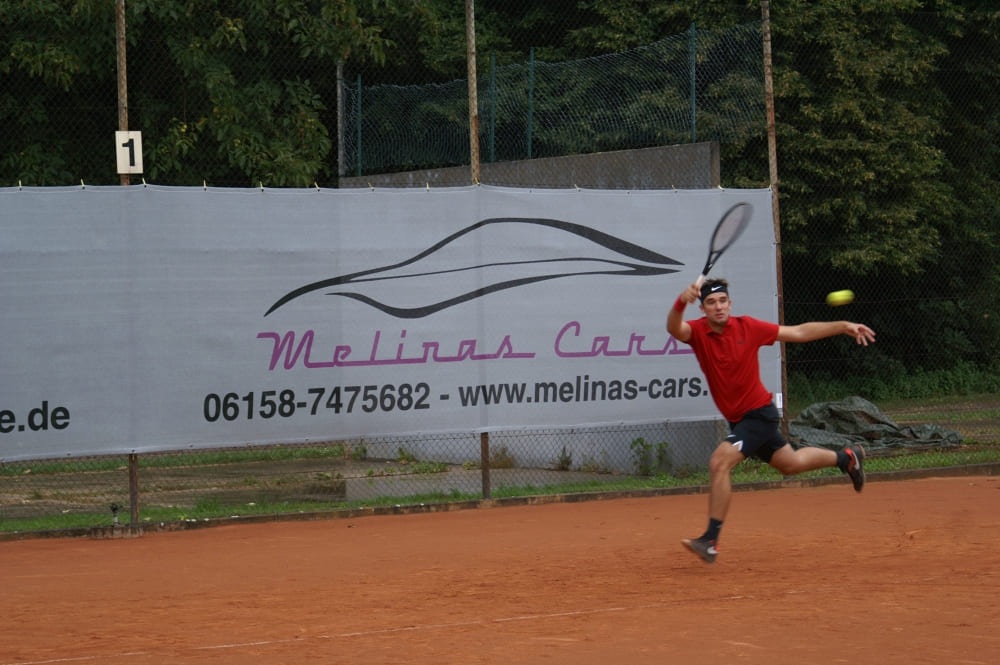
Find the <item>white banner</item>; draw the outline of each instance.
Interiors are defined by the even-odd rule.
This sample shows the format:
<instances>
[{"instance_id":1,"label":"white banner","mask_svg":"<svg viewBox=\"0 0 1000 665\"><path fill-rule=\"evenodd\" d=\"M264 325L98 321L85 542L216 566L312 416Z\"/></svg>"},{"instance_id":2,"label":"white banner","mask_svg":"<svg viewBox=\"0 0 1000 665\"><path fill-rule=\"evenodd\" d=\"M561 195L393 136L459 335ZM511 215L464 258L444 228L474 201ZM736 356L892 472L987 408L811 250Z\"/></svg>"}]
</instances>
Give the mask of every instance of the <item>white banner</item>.
<instances>
[{"instance_id":1,"label":"white banner","mask_svg":"<svg viewBox=\"0 0 1000 665\"><path fill-rule=\"evenodd\" d=\"M777 318L774 239L769 190L616 191L511 189L491 187L379 190L243 190L135 186L114 187L0 189L0 460L274 442L298 442L394 434L717 418L703 377L689 348L666 335L665 317L677 294L701 272L713 227L727 207L744 200L755 207L749 228L712 271L730 280L735 312L772 320ZM762 378L772 391L780 388L778 346L761 351Z\"/></svg>"}]
</instances>

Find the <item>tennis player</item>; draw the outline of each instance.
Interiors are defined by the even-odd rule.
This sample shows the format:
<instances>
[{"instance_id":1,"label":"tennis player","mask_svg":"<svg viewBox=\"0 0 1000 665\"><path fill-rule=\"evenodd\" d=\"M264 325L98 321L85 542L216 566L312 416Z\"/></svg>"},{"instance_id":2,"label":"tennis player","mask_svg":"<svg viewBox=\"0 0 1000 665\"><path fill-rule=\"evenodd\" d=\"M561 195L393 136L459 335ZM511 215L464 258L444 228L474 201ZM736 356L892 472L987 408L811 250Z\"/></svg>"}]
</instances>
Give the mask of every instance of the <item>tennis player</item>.
<instances>
[{"instance_id":1,"label":"tennis player","mask_svg":"<svg viewBox=\"0 0 1000 665\"><path fill-rule=\"evenodd\" d=\"M849 446L839 451L813 447L793 448L782 436L779 415L769 392L760 380L758 352L760 347L778 342L807 342L842 334L855 338L858 344L866 346L875 341L875 333L867 326L846 321L810 322L792 326L780 325L745 316L732 316L728 281L712 278L701 285L691 284L678 297L667 317L667 330L674 338L691 346L705 376L715 404L729 423L730 433L716 448L710 458L709 520L707 530L700 538L682 540L683 544L707 563L714 563L718 550L719 534L729 508L732 492L730 472L745 458L754 457L767 463L786 476L821 468L837 466L850 477L856 492L862 491L865 480L863 468L864 450L862 446ZM703 318L685 321L683 317L686 306L700 299Z\"/></svg>"}]
</instances>

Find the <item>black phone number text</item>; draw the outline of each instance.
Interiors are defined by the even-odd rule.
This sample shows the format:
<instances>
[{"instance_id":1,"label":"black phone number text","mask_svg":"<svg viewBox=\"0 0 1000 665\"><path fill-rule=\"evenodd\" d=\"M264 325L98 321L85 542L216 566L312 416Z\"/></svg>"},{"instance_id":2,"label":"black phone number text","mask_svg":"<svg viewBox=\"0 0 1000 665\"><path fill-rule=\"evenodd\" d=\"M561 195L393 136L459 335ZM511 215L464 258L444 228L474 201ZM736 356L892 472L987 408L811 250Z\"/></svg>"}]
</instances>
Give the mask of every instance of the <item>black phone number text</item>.
<instances>
[{"instance_id":1,"label":"black phone number text","mask_svg":"<svg viewBox=\"0 0 1000 665\"><path fill-rule=\"evenodd\" d=\"M362 385L309 388L304 395L291 389L277 390L251 391L244 394L233 392L223 394L209 393L204 397L203 410L205 421L212 422L259 418L288 418L304 411L313 416L330 412L337 414L359 411L367 413L417 410L430 408L430 386L422 382L415 384Z\"/></svg>"}]
</instances>

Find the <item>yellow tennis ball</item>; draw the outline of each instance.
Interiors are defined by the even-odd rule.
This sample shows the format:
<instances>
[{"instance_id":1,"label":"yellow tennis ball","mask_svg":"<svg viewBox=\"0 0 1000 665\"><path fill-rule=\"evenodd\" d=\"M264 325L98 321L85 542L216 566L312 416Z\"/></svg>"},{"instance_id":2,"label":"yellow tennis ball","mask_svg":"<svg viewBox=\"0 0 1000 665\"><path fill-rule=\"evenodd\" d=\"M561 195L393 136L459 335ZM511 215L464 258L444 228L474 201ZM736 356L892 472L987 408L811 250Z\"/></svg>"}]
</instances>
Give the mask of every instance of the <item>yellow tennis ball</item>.
<instances>
[{"instance_id":1,"label":"yellow tennis ball","mask_svg":"<svg viewBox=\"0 0 1000 665\"><path fill-rule=\"evenodd\" d=\"M842 290L831 292L826 296L826 303L830 306L842 306L851 303L854 299L854 293L850 290Z\"/></svg>"}]
</instances>

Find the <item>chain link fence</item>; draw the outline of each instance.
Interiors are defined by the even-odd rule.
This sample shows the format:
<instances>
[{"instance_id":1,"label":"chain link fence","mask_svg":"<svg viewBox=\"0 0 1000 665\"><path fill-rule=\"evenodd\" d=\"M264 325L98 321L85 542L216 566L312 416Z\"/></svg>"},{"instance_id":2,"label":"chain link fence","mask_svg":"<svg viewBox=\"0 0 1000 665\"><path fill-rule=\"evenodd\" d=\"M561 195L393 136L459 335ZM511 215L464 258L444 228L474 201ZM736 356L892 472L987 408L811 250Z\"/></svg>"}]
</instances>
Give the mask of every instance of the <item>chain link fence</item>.
<instances>
[{"instance_id":1,"label":"chain link fence","mask_svg":"<svg viewBox=\"0 0 1000 665\"><path fill-rule=\"evenodd\" d=\"M451 501L550 492L556 489L585 491L618 486L627 481L662 474L687 474L704 467L713 442L721 435L720 423L627 424L602 427L378 437L359 440L251 448L177 451L105 457L87 457L7 463L0 467L0 531L31 530L33 524L106 525L144 524L224 517L342 509L359 506Z\"/></svg>"},{"instance_id":2,"label":"chain link fence","mask_svg":"<svg viewBox=\"0 0 1000 665\"><path fill-rule=\"evenodd\" d=\"M786 323L843 318L868 323L878 332L878 344L862 350L844 337L786 348L787 413L791 418L812 404L859 395L881 406L903 428L932 422L959 433L962 441L880 450L869 467L873 472L997 462L1000 440L1000 188L996 181L1000 119L993 100L1000 85L997 12L965 3L958 13L855 7L819 2L775 12L772 16L782 228L782 304ZM450 76L400 66L417 52L342 64L343 51L309 42L320 28L301 35L267 3L249 3L242 12L177 12L176 2L128 3L129 127L143 132L147 181L168 185L333 187L345 176L468 164L468 99L460 37L448 49L457 63ZM267 515L537 493L701 485L706 482L705 461L723 431L718 423L608 426L603 428L458 434L285 446L0 463L0 531L20 532L125 522L154 523L245 515ZM720 143L723 186L764 187L768 184L760 23L731 22L723 29L690 28L622 52L555 59L526 48L516 57L479 50L479 153L485 163L707 141ZM0 11L0 185L118 184L111 140L118 127L113 2L8 3ZM743 481L779 479L770 469L748 461L741 470ZM412 25L386 25L386 38L412 46ZM854 291L854 302L831 309L824 296L841 288ZM550 36L540 31L523 37L543 45ZM739 310L739 285L733 285L734 310Z\"/></svg>"},{"instance_id":3,"label":"chain link fence","mask_svg":"<svg viewBox=\"0 0 1000 665\"><path fill-rule=\"evenodd\" d=\"M206 25L190 25L195 16L169 18L141 2L138 9L128 12L126 84L128 128L143 132L143 179L156 184L190 186L337 186L339 176L355 176L469 164L469 80L367 84L388 77L377 65L297 53L277 35L279 26L257 25L253 8L238 17L205 14ZM718 30L689 30L628 51L559 62L543 62L530 48L521 62L496 65L496 55L485 54L478 76L481 162L487 163L622 150L700 141L744 141L763 133L764 100L759 23ZM68 16L10 10L0 16L9 31L0 106L5 135L0 147L0 183L7 185L119 184L111 138L119 125L112 2L108 7L75 8ZM93 33L96 41L84 47L79 36ZM276 42L253 49L252 37ZM453 48L465 52L461 40Z\"/></svg>"},{"instance_id":4,"label":"chain link fence","mask_svg":"<svg viewBox=\"0 0 1000 665\"><path fill-rule=\"evenodd\" d=\"M0 465L0 537L36 532L93 533L105 529L159 527L242 518L327 514L370 507L415 506L537 495L660 490L680 491L708 484L707 459L728 430L724 420L610 425L597 427L381 437L360 440L249 448L176 451L114 456L24 461ZM980 406L980 422L968 422L950 438L941 438L939 427L929 442L906 432L908 440L894 447L869 447L869 474L917 468L1000 464L1000 441L995 423L996 404ZM736 483L781 483L781 476L765 464L749 459L737 470ZM920 423L939 415L918 409L900 414L906 422ZM835 468L809 473L807 477L848 482ZM837 450L843 443L834 441L829 447Z\"/></svg>"},{"instance_id":5,"label":"chain link fence","mask_svg":"<svg viewBox=\"0 0 1000 665\"><path fill-rule=\"evenodd\" d=\"M480 160L484 163L605 152L702 141L724 141L761 135L764 109L760 24L750 24L719 31L697 30L693 24L688 32L625 52L554 63L538 61L531 50L527 62L497 66L491 56L488 73L477 81ZM467 79L438 84L365 86L360 73L353 84L344 88L344 171L350 176L469 164L469 84ZM487 184L517 184L491 181Z\"/></svg>"}]
</instances>

